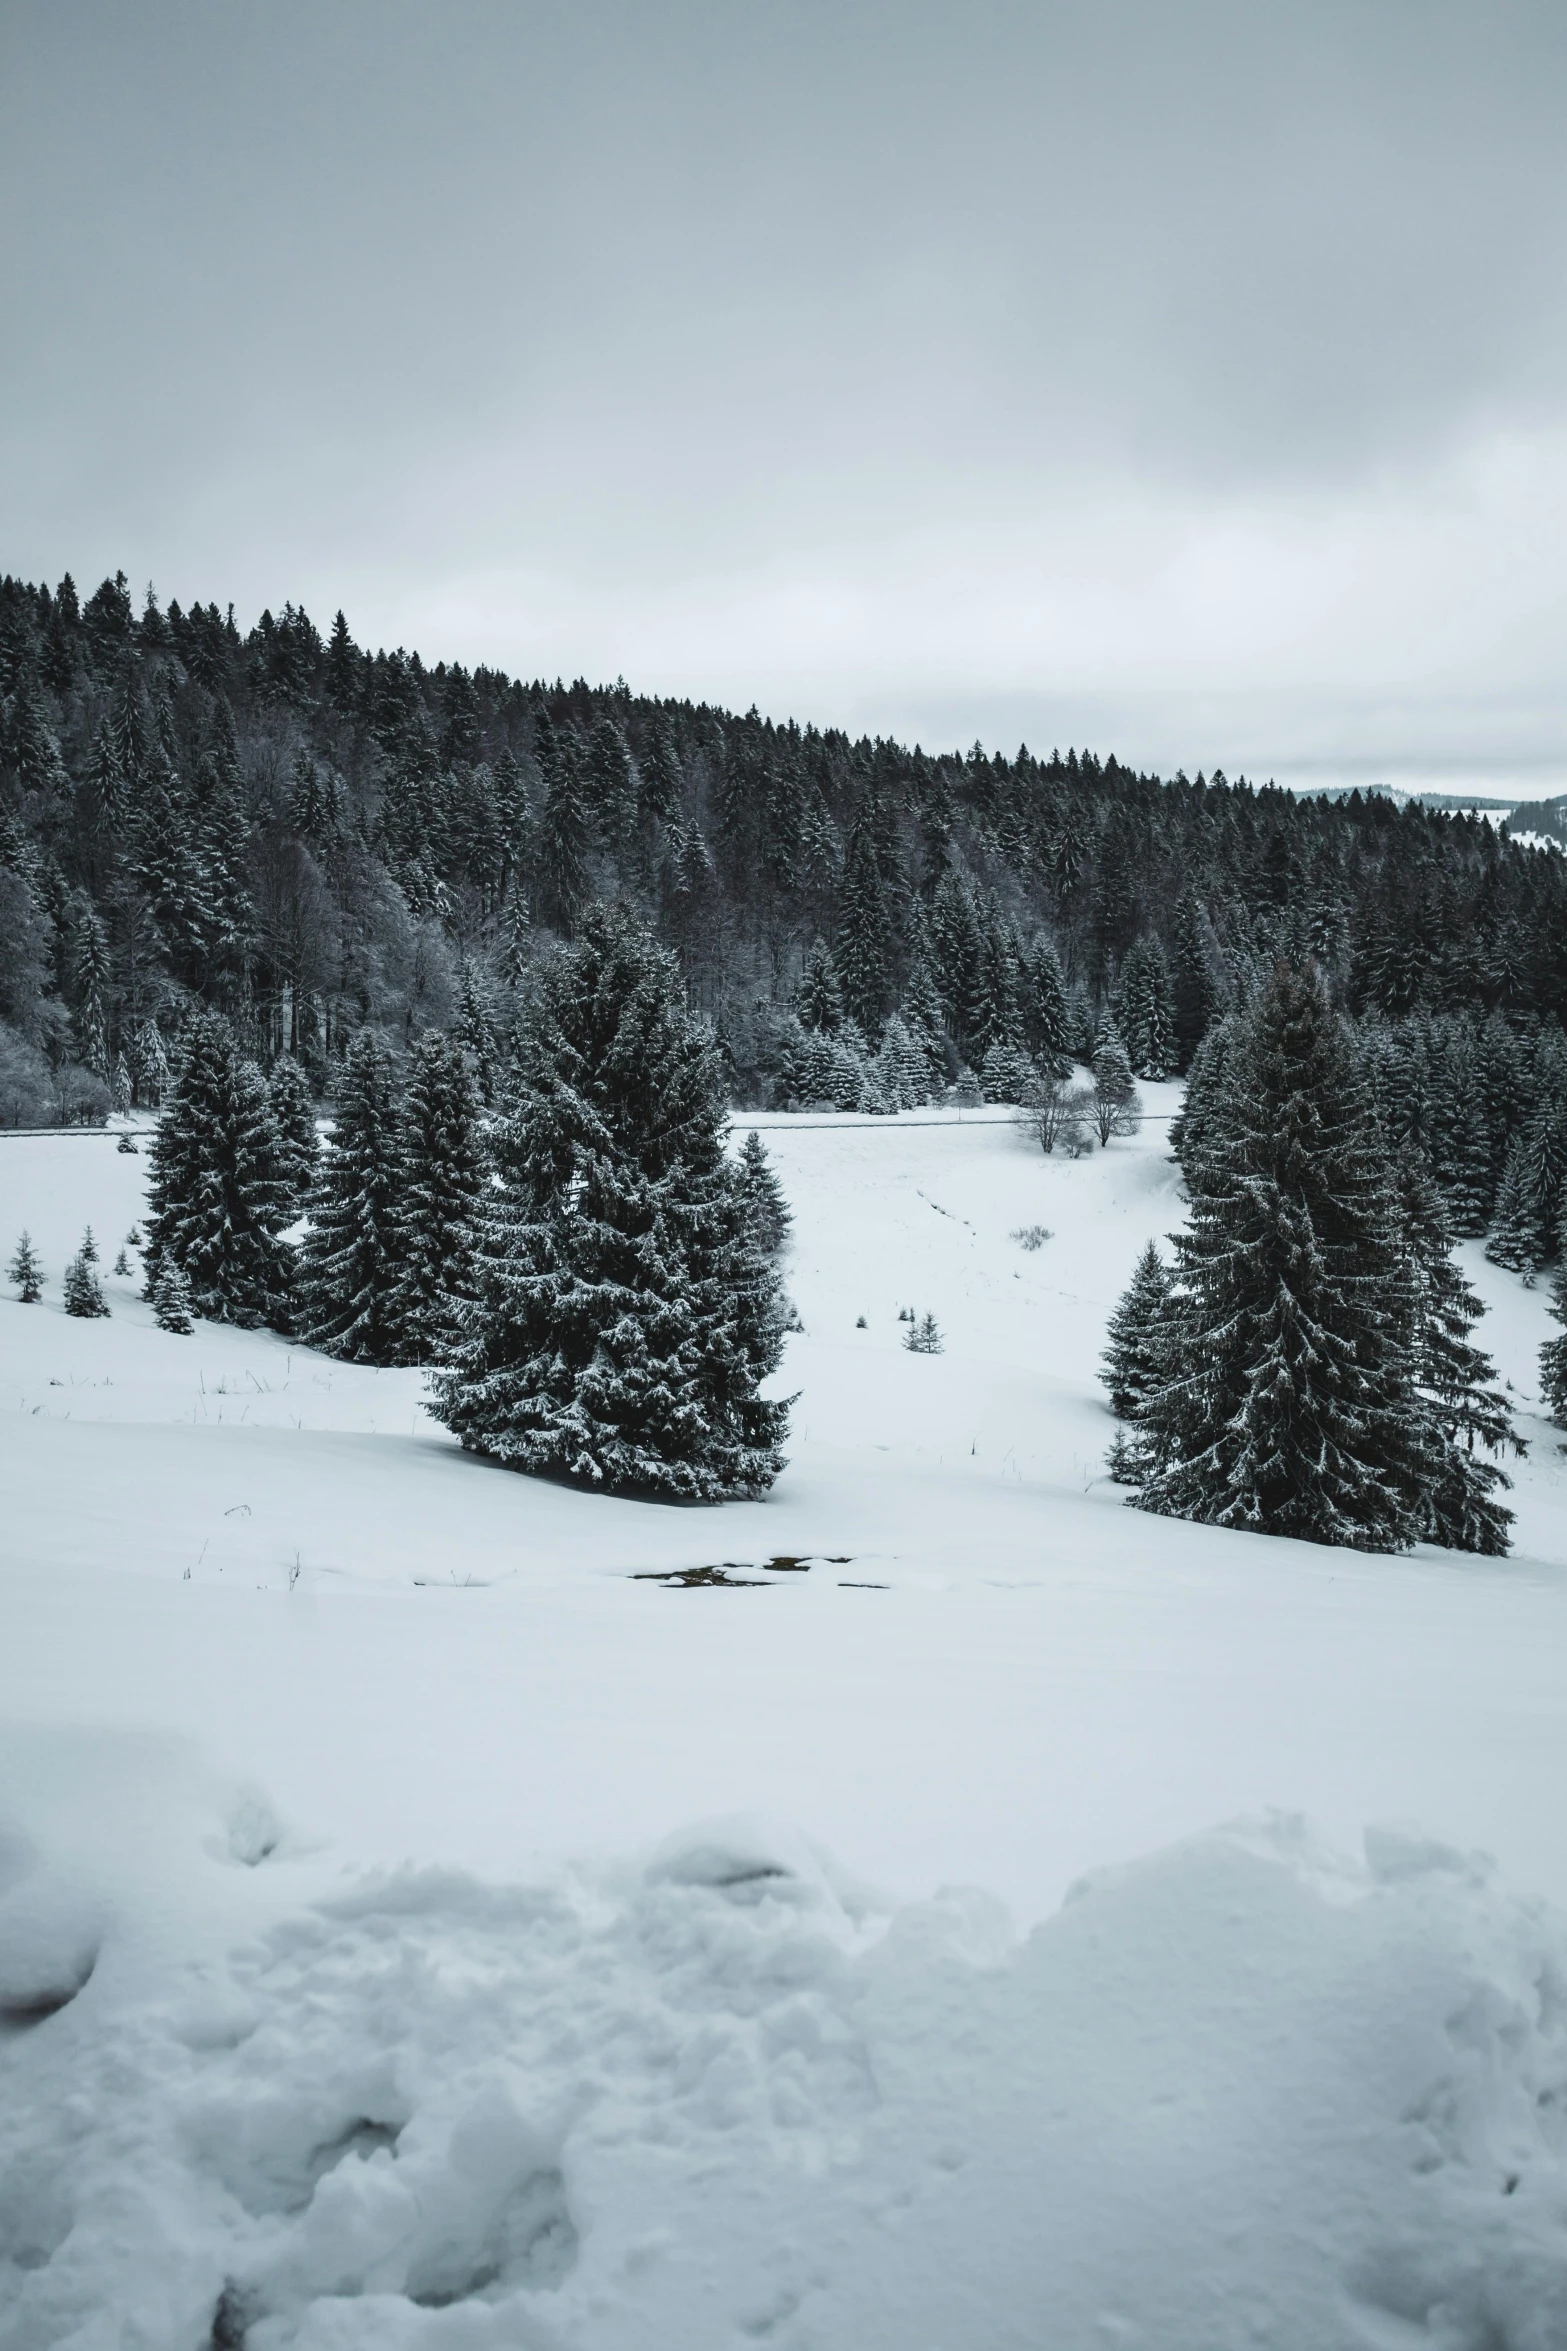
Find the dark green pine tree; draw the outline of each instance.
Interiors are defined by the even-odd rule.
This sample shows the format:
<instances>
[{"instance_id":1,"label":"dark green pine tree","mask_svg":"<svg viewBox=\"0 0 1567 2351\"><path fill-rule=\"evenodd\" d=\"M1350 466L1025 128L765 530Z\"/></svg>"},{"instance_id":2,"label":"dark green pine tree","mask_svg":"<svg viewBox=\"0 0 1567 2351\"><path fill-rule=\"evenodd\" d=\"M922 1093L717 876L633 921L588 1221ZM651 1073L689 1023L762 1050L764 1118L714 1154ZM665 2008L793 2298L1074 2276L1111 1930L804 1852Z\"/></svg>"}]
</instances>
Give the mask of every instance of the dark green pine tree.
<instances>
[{"instance_id":1,"label":"dark green pine tree","mask_svg":"<svg viewBox=\"0 0 1567 2351\"><path fill-rule=\"evenodd\" d=\"M1554 1253L1567 1179L1567 1100L1555 1093L1541 1101L1509 1150L1496 1200L1495 1222L1484 1252L1490 1261L1524 1274L1529 1282Z\"/></svg>"},{"instance_id":2,"label":"dark green pine tree","mask_svg":"<svg viewBox=\"0 0 1567 2351\"><path fill-rule=\"evenodd\" d=\"M1069 1065L1067 988L1060 958L1052 940L1042 932L1035 941L1022 974L1022 1020L1024 1041L1040 1066L1060 1075Z\"/></svg>"},{"instance_id":3,"label":"dark green pine tree","mask_svg":"<svg viewBox=\"0 0 1567 2351\"><path fill-rule=\"evenodd\" d=\"M637 811L636 788L625 740L613 721L606 715L597 722L589 743L585 768L588 796L599 841L607 850L618 850L628 839L635 826Z\"/></svg>"},{"instance_id":4,"label":"dark green pine tree","mask_svg":"<svg viewBox=\"0 0 1567 2351\"><path fill-rule=\"evenodd\" d=\"M1416 1385L1430 1422L1438 1466L1424 1503L1423 1539L1454 1549L1500 1557L1508 1551L1512 1514L1495 1496L1511 1483L1492 1456L1507 1451L1524 1453L1489 1357L1469 1343L1469 1334L1485 1309L1451 1256L1450 1237L1438 1189L1418 1152L1401 1153L1397 1172L1401 1235L1410 1257L1415 1296L1414 1368Z\"/></svg>"},{"instance_id":5,"label":"dark green pine tree","mask_svg":"<svg viewBox=\"0 0 1567 2351\"><path fill-rule=\"evenodd\" d=\"M1474 1238L1486 1232L1496 1193L1491 1135L1483 1101L1477 1089L1467 1088L1453 1106L1448 1129L1448 1162L1444 1185L1444 1199L1451 1229L1458 1238Z\"/></svg>"},{"instance_id":6,"label":"dark green pine tree","mask_svg":"<svg viewBox=\"0 0 1567 2351\"><path fill-rule=\"evenodd\" d=\"M1208 916L1195 897L1188 893L1181 900L1177 912L1172 979L1172 1019L1180 1067L1188 1068L1218 1009L1215 981L1218 953Z\"/></svg>"},{"instance_id":7,"label":"dark green pine tree","mask_svg":"<svg viewBox=\"0 0 1567 2351\"><path fill-rule=\"evenodd\" d=\"M720 1061L710 1034L689 1012L675 964L624 908L593 908L584 919L582 940L544 964L527 1046L527 1079L491 1137L503 1188L488 1202L478 1257L478 1298L453 1368L437 1376L435 1411L467 1447L517 1469L605 1489L702 1502L766 1489L779 1472L787 1406L762 1400L758 1387L780 1358L783 1318L776 1276L757 1246L744 1197L723 1149L724 1103Z\"/></svg>"},{"instance_id":8,"label":"dark green pine tree","mask_svg":"<svg viewBox=\"0 0 1567 2351\"><path fill-rule=\"evenodd\" d=\"M1421 1535L1436 1463L1413 1367L1414 1288L1374 1112L1348 1037L1315 972L1279 964L1236 1026L1225 1087L1200 1151L1188 1156L1191 1226L1177 1237L1163 1379L1144 1404L1139 1427L1148 1447L1137 1501L1144 1508L1217 1525L1370 1550L1399 1550Z\"/></svg>"},{"instance_id":9,"label":"dark green pine tree","mask_svg":"<svg viewBox=\"0 0 1567 2351\"><path fill-rule=\"evenodd\" d=\"M818 937L812 943L806 957L796 997L795 1008L802 1025L809 1031L833 1035L843 1026L845 1015L843 999L835 967L824 942Z\"/></svg>"},{"instance_id":10,"label":"dark green pine tree","mask_svg":"<svg viewBox=\"0 0 1567 2351\"><path fill-rule=\"evenodd\" d=\"M456 1033L457 1042L470 1058L484 1107L493 1106L501 1052L500 1040L496 1022L478 973L472 963L465 963L462 972Z\"/></svg>"},{"instance_id":11,"label":"dark green pine tree","mask_svg":"<svg viewBox=\"0 0 1567 2351\"><path fill-rule=\"evenodd\" d=\"M1163 1360L1162 1332L1171 1286L1171 1276L1154 1243L1150 1240L1136 1264L1131 1282L1110 1318L1102 1366L1112 1411L1122 1420L1139 1420L1145 1401L1158 1384Z\"/></svg>"},{"instance_id":12,"label":"dark green pine tree","mask_svg":"<svg viewBox=\"0 0 1567 2351\"><path fill-rule=\"evenodd\" d=\"M1559 1427L1567 1427L1567 1336L1544 1342L1540 1350L1540 1368L1542 1392L1549 1416ZM1552 1318L1567 1330L1567 1249L1563 1250L1563 1262L1553 1281L1548 1310ZM14 1267L11 1278L17 1278Z\"/></svg>"},{"instance_id":13,"label":"dark green pine tree","mask_svg":"<svg viewBox=\"0 0 1567 2351\"><path fill-rule=\"evenodd\" d=\"M396 1361L401 1350L399 1307L401 1280L399 1108L392 1057L375 1033L365 1028L355 1037L346 1054L332 1137L309 1201L310 1225L300 1254L298 1325L305 1342L344 1360L383 1365Z\"/></svg>"},{"instance_id":14,"label":"dark green pine tree","mask_svg":"<svg viewBox=\"0 0 1567 2351\"><path fill-rule=\"evenodd\" d=\"M1168 1079L1176 1065L1177 1051L1173 1022L1171 977L1162 946L1152 934L1144 932L1134 944L1123 965L1117 996L1117 1019L1135 1077L1157 1082Z\"/></svg>"},{"instance_id":15,"label":"dark green pine tree","mask_svg":"<svg viewBox=\"0 0 1567 2351\"><path fill-rule=\"evenodd\" d=\"M268 1099L278 1131L280 1169L294 1210L289 1222L303 1213L316 1176L320 1155L314 1103L306 1073L292 1055L284 1053L275 1061L268 1079Z\"/></svg>"},{"instance_id":16,"label":"dark green pine tree","mask_svg":"<svg viewBox=\"0 0 1567 2351\"><path fill-rule=\"evenodd\" d=\"M571 727L541 733L539 752L546 788L537 841L537 895L540 917L568 937L592 891L589 861L591 834L580 780L580 739Z\"/></svg>"},{"instance_id":17,"label":"dark green pine tree","mask_svg":"<svg viewBox=\"0 0 1567 2351\"><path fill-rule=\"evenodd\" d=\"M398 1138L400 1195L396 1206L397 1252L400 1267L394 1317L401 1359L415 1364L446 1360L459 1337L465 1309L474 1296L477 1231L488 1182L480 1087L471 1058L460 1043L429 1031L410 1057Z\"/></svg>"},{"instance_id":18,"label":"dark green pine tree","mask_svg":"<svg viewBox=\"0 0 1567 2351\"><path fill-rule=\"evenodd\" d=\"M161 1118L152 1147L144 1270L148 1298L155 1297L158 1272L166 1261L179 1265L188 1279L195 1311L207 1319L288 1328L294 1253L279 1235L297 1211L282 1165L277 1127L259 1070L241 1054L228 1023L219 1013L199 1015L187 1033L180 1075Z\"/></svg>"},{"instance_id":19,"label":"dark green pine tree","mask_svg":"<svg viewBox=\"0 0 1567 2351\"><path fill-rule=\"evenodd\" d=\"M868 1038L878 1037L890 999L892 923L876 845L875 811L869 804L863 807L851 833L839 898L840 922L834 953L846 1010Z\"/></svg>"},{"instance_id":20,"label":"dark green pine tree","mask_svg":"<svg viewBox=\"0 0 1567 2351\"><path fill-rule=\"evenodd\" d=\"M766 1259L775 1259L783 1249L792 1221L783 1189L757 1130L750 1130L736 1161L737 1178L757 1243Z\"/></svg>"},{"instance_id":21,"label":"dark green pine tree","mask_svg":"<svg viewBox=\"0 0 1567 2351\"><path fill-rule=\"evenodd\" d=\"M1234 1016L1225 1016L1204 1033L1191 1064L1181 1108L1170 1125L1171 1150L1190 1184L1195 1168L1217 1126L1219 1109L1224 1097L1227 1068L1236 1026Z\"/></svg>"}]
</instances>

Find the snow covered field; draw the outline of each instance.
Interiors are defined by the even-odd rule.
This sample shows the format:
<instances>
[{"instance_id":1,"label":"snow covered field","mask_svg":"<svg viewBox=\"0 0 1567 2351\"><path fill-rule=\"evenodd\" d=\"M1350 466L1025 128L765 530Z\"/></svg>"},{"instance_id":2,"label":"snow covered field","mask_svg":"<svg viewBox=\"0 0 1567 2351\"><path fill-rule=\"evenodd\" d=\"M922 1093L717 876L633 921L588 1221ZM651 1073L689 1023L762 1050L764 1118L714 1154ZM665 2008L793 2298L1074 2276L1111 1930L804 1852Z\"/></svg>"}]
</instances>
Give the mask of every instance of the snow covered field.
<instances>
[{"instance_id":1,"label":"snow covered field","mask_svg":"<svg viewBox=\"0 0 1567 2351\"><path fill-rule=\"evenodd\" d=\"M0 2347L644 2346L916 2351L995 2346L1534 2351L1567 2343L1567 1928L1499 1884L1567 1906L1567 1456L1532 1411L1545 1299L1465 1252L1534 1450L1518 1471L1514 1557L1371 1559L1155 1521L1127 1510L1100 1470L1111 1428L1094 1375L1105 1319L1142 1243L1181 1218L1162 1115L1102 1156L1049 1162L1000 1116L760 1121L794 1207L791 1467L766 1503L697 1511L621 1503L534 1484L466 1459L422 1413L418 1375L343 1367L260 1333L160 1334L130 1281L106 1278L113 1319L73 1323L59 1309L59 1270L90 1219L107 1265L140 1208L145 1165L100 1136L0 1140L0 1245L28 1225L51 1274L43 1303L0 1313ZM945 1354L905 1353L901 1307L938 1316ZM740 1588L656 1579L723 1566Z\"/></svg>"}]
</instances>

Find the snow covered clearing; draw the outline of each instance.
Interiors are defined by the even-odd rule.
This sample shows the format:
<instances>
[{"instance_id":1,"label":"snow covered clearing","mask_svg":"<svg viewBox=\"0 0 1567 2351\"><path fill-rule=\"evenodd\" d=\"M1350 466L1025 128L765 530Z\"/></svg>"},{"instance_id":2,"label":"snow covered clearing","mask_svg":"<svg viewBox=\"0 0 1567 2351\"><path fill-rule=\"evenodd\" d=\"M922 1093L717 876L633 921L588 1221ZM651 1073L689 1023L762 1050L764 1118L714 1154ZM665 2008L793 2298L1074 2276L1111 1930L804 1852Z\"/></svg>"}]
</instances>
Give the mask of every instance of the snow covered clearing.
<instances>
[{"instance_id":1,"label":"snow covered clearing","mask_svg":"<svg viewBox=\"0 0 1567 2351\"><path fill-rule=\"evenodd\" d=\"M0 2080L0 2348L432 2345L897 2347L1129 2345L1542 2351L1567 2337L1567 1929L1506 1884L1566 1905L1567 1460L1532 1409L1545 1298L1464 1252L1492 1312L1477 1334L1515 1386L1533 1451L1518 1473L1514 1557L1380 1559L1217 1533L1131 1513L1100 1472L1111 1427L1094 1374L1106 1316L1142 1245L1181 1217L1162 1119L1086 1161L1047 1160L998 1115L758 1121L794 1208L791 1466L766 1503L691 1511L589 1497L472 1462L421 1412L419 1375L341 1366L262 1333L163 1334L112 1264L147 1168L102 1137L0 1139L0 1243L29 1227L50 1275L41 1304L0 1303ZM59 1274L91 1221L113 1318L77 1323L59 1310ZM909 1354L900 1309L936 1315L946 1351Z\"/></svg>"}]
</instances>

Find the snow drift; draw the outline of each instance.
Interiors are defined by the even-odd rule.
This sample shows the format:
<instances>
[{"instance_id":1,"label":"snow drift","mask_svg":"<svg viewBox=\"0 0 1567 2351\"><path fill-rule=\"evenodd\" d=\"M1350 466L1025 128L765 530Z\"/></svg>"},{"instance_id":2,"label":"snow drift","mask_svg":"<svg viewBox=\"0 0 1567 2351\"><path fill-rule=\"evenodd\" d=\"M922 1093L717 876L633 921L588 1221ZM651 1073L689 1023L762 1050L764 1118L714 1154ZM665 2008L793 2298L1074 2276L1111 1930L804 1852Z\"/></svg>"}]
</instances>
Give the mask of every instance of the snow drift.
<instances>
[{"instance_id":1,"label":"snow drift","mask_svg":"<svg viewBox=\"0 0 1567 2351\"><path fill-rule=\"evenodd\" d=\"M1496 1889L1486 1863L1391 1829L1368 1834L1363 1862L1324 1854L1288 1819L1211 1835L1089 1882L1022 1940L992 1897L964 1890L888 1906L789 1832L743 1818L704 1824L636 1863L563 1866L507 1885L431 1868L353 1879L300 1899L312 1872L259 1803L181 1776L162 1750L112 1755L122 1823L97 1856L54 1850L36 1822L7 1829L0 1896L0 2344L4 2351L339 2351L508 2346L524 2351L702 2351L759 2342L784 2351L1071 2351L1142 2345L1151 2351L1556 2350L1567 2338L1567 1927Z\"/></svg>"}]
</instances>

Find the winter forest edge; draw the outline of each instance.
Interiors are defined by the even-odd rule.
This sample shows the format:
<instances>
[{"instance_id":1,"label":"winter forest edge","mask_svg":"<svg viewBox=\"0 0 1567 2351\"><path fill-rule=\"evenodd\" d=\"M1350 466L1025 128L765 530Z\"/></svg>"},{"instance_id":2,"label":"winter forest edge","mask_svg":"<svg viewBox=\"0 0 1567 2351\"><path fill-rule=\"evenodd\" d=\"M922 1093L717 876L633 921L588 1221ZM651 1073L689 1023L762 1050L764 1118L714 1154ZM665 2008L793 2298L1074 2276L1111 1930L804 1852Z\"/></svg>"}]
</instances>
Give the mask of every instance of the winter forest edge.
<instances>
[{"instance_id":1,"label":"winter forest edge","mask_svg":"<svg viewBox=\"0 0 1567 2351\"><path fill-rule=\"evenodd\" d=\"M1138 1114L1136 1080L1188 1077L1174 1140L1192 1209L1172 1266L1145 1257L1109 1332L1113 1472L1147 1510L1361 1548L1507 1548L1501 1455L1517 1447L1449 1241L1487 1233L1487 1255L1530 1280L1556 1260L1567 1163L1567 935L1563 860L1474 818L1371 797L1311 802L1215 776L1164 782L1088 755L942 756L607 690L546 685L356 648L341 613L327 639L293 606L241 637L230 611L133 606L122 578L90 597L0 582L0 684L6 696L0 839L0 1121L15 1127L158 1109L143 1274L164 1328L189 1331L191 1314L273 1326L350 1360L427 1365L437 1414L468 1447L530 1472L685 1501L764 1491L780 1469L788 1406L762 1397L791 1312L780 1282L781 1202L760 1146L725 1156L730 1107L890 1112L938 1101L1020 1103L1047 1149L1107 1148ZM1547 1400L1567 1416L1567 1338L1543 1351ZM84 1250L69 1311L104 1311ZM326 1099L336 1128L323 1154L313 1105ZM11 1272L27 1296L25 1239Z\"/></svg>"}]
</instances>

